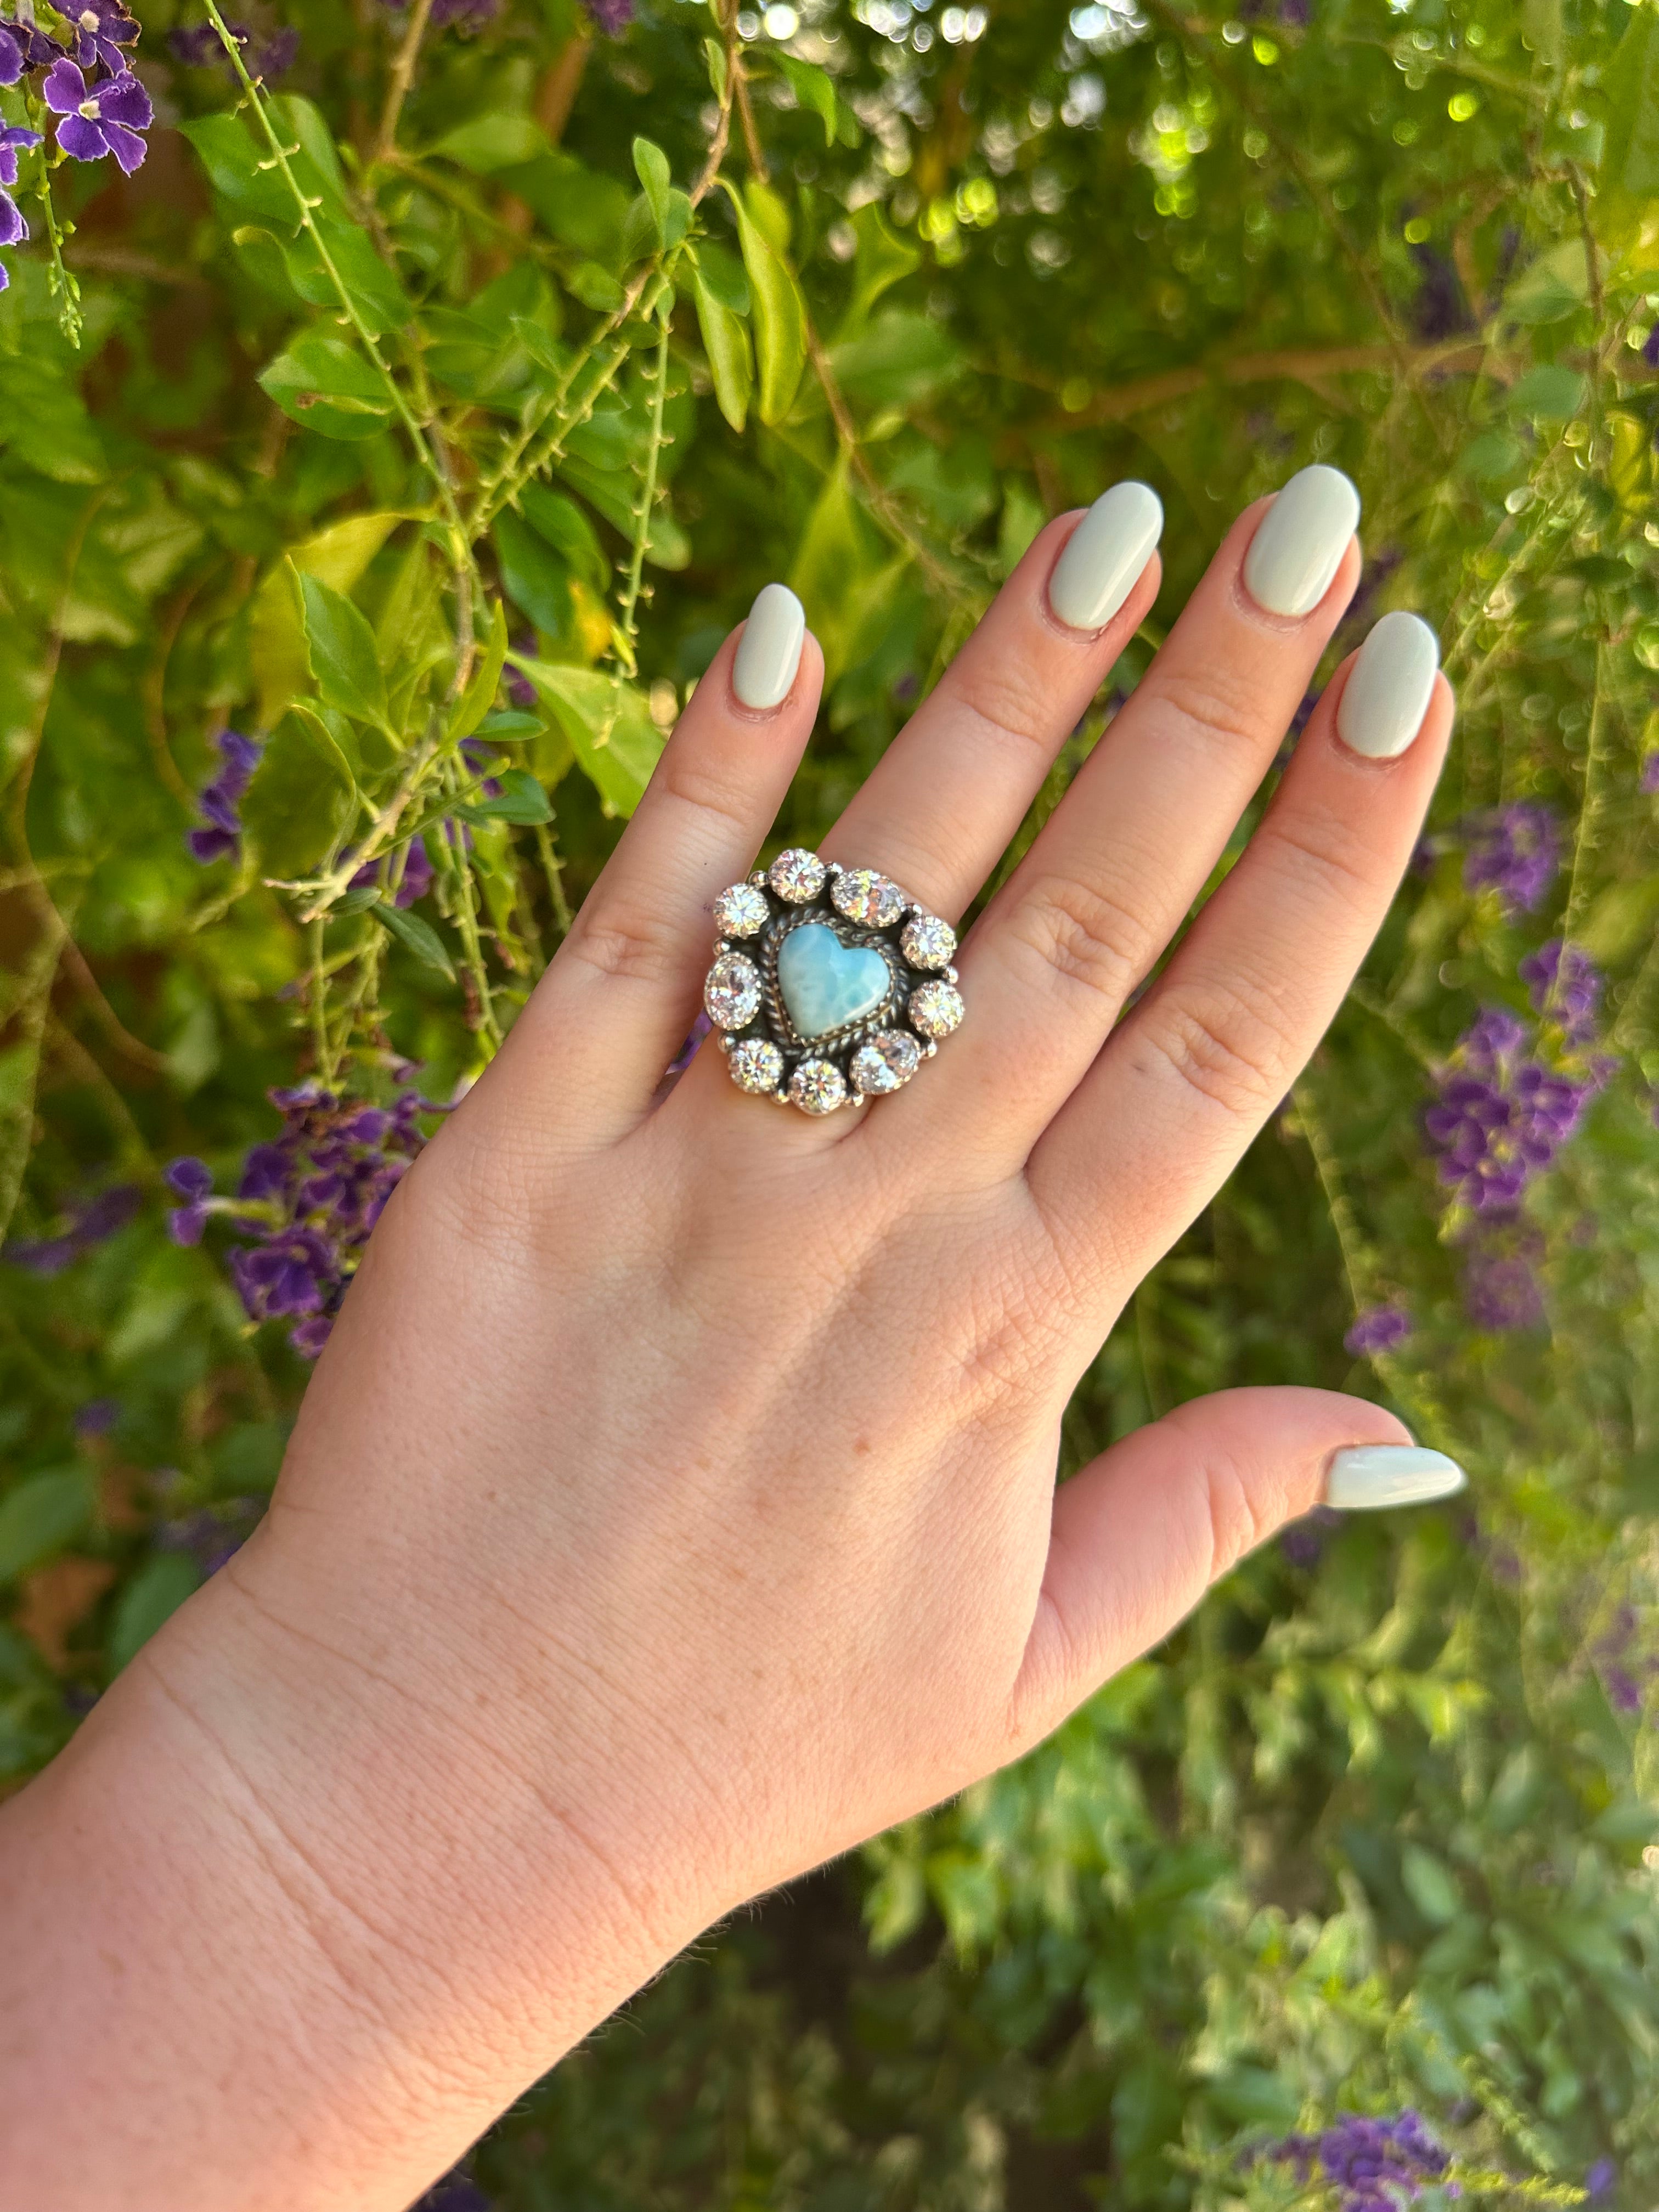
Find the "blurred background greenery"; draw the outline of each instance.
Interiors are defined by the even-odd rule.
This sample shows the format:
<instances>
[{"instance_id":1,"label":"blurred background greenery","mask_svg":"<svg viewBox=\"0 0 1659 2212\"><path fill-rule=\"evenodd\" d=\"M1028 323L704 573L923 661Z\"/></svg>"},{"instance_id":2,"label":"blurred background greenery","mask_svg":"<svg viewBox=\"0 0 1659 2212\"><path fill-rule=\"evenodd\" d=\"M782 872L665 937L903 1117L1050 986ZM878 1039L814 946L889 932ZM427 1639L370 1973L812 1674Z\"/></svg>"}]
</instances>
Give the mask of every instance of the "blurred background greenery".
<instances>
[{"instance_id":1,"label":"blurred background greenery","mask_svg":"<svg viewBox=\"0 0 1659 2212\"><path fill-rule=\"evenodd\" d=\"M1227 1190L1138 1294L1067 1416L1066 1467L1187 1395L1237 1382L1310 1381L1384 1397L1474 1476L1456 1509L1291 1531L1025 1763L712 1935L509 2117L432 2203L528 2212L977 2212L1318 2204L1382 2212L1385 2172L1423 2198L1650 2205L1659 2178L1659 1787L1651 1745L1659 1291L1658 717L1659 21L1649 0L1255 0L1249 8L817 0L737 11L694 0L248 0L234 69L197 0L144 0L88 73L135 61L155 107L141 167L15 143L20 244L0 319L0 1774L19 1785L258 1516L313 1357L395 1175L512 1024L722 635L773 576L799 591L830 662L825 709L778 839L812 843L949 659L1043 518L1135 474L1165 501L1164 594L1052 777L1028 836L1108 722L1237 510L1314 458L1349 470L1364 495L1367 578L1332 659L1390 605L1435 622L1462 705L1454 757L1412 880L1328 1043ZM0 123L50 130L27 32L73 40L64 17L9 0L19 70Z\"/></svg>"}]
</instances>

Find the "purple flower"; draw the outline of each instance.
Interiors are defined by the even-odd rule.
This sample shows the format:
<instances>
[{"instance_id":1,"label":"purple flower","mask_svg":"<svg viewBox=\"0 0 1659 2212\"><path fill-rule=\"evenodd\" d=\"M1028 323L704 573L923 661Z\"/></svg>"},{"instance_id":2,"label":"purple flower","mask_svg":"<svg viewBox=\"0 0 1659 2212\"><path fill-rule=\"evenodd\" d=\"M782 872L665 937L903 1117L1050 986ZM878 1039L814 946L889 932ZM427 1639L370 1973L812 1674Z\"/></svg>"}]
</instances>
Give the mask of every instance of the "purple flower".
<instances>
[{"instance_id":1,"label":"purple flower","mask_svg":"<svg viewBox=\"0 0 1659 2212\"><path fill-rule=\"evenodd\" d=\"M1409 1314L1398 1305L1388 1304L1362 1310L1343 1339L1346 1351L1356 1357L1393 1351L1411 1334L1413 1326Z\"/></svg>"},{"instance_id":2,"label":"purple flower","mask_svg":"<svg viewBox=\"0 0 1659 2212\"><path fill-rule=\"evenodd\" d=\"M198 802L210 827L190 831L186 842L192 856L204 866L239 853L242 827L239 809L263 754L263 743L225 728L214 739L222 761L221 773L199 793Z\"/></svg>"},{"instance_id":3,"label":"purple flower","mask_svg":"<svg viewBox=\"0 0 1659 2212\"><path fill-rule=\"evenodd\" d=\"M1505 1211L1514 1207L1533 1176L1547 1168L1578 1126L1586 1104L1605 1082L1607 1068L1600 1063L1579 1080L1521 1056L1528 1042L1527 1025L1507 1008L1483 1009L1441 1076L1438 1099L1424 1115L1425 1133L1439 1156L1438 1174L1461 1200L1478 1212Z\"/></svg>"},{"instance_id":4,"label":"purple flower","mask_svg":"<svg viewBox=\"0 0 1659 2212\"><path fill-rule=\"evenodd\" d=\"M417 836L410 842L406 853L402 878L392 902L397 908L406 909L425 895L432 884L434 870L422 838ZM352 889L385 882L387 860L386 857L365 864L351 878Z\"/></svg>"},{"instance_id":5,"label":"purple flower","mask_svg":"<svg viewBox=\"0 0 1659 2212\"><path fill-rule=\"evenodd\" d=\"M599 30L612 40L620 39L634 18L633 0L581 0L586 11Z\"/></svg>"},{"instance_id":6,"label":"purple flower","mask_svg":"<svg viewBox=\"0 0 1659 2212\"><path fill-rule=\"evenodd\" d=\"M155 1534L158 1550L192 1554L205 1577L214 1575L238 1552L263 1515L263 1502L252 1498L238 1498L217 1505L200 1508L161 1525Z\"/></svg>"},{"instance_id":7,"label":"purple flower","mask_svg":"<svg viewBox=\"0 0 1659 2212\"><path fill-rule=\"evenodd\" d=\"M76 1436L84 1440L108 1433L118 1422L121 1410L119 1401L109 1396L90 1400L78 1410L74 1418L74 1426Z\"/></svg>"},{"instance_id":8,"label":"purple flower","mask_svg":"<svg viewBox=\"0 0 1659 2212\"><path fill-rule=\"evenodd\" d=\"M1659 749L1649 753L1642 762L1638 780L1639 791L1644 795L1654 795L1659 793Z\"/></svg>"},{"instance_id":9,"label":"purple flower","mask_svg":"<svg viewBox=\"0 0 1659 2212\"><path fill-rule=\"evenodd\" d=\"M1538 952L1521 961L1518 975L1528 986L1534 1009L1541 1016L1550 1016L1560 1024L1570 1043L1583 1044L1594 1034L1605 979L1588 957L1558 937L1549 940Z\"/></svg>"},{"instance_id":10,"label":"purple flower","mask_svg":"<svg viewBox=\"0 0 1659 2212\"><path fill-rule=\"evenodd\" d=\"M130 175L143 163L148 148L140 134L155 120L149 93L137 77L126 72L104 80L89 90L81 68L66 58L55 62L43 82L43 96L48 108L63 118L58 127L58 143L64 155L87 163L112 154L124 173Z\"/></svg>"},{"instance_id":11,"label":"purple flower","mask_svg":"<svg viewBox=\"0 0 1659 2212\"><path fill-rule=\"evenodd\" d=\"M17 1241L6 1248L3 1255L9 1262L42 1277L54 1277L96 1246L109 1240L132 1220L142 1203L142 1193L133 1185L116 1185L91 1198L76 1202L66 1209L64 1228L53 1238Z\"/></svg>"},{"instance_id":12,"label":"purple flower","mask_svg":"<svg viewBox=\"0 0 1659 2212\"><path fill-rule=\"evenodd\" d=\"M291 1228L276 1235L262 1247L235 1250L229 1261L233 1276L250 1317L257 1321L276 1316L307 1315L319 1311L325 1303L325 1289L334 1273L331 1247L319 1232L305 1228Z\"/></svg>"},{"instance_id":13,"label":"purple flower","mask_svg":"<svg viewBox=\"0 0 1659 2212\"><path fill-rule=\"evenodd\" d=\"M456 2172L441 2180L412 2208L412 2212L491 2212L489 2200L465 2175Z\"/></svg>"},{"instance_id":14,"label":"purple flower","mask_svg":"<svg viewBox=\"0 0 1659 2212\"><path fill-rule=\"evenodd\" d=\"M504 668L505 685L508 697L514 706L522 711L532 710L538 703L538 695L535 685L509 661ZM1659 754L1656 754L1655 759L1659 762Z\"/></svg>"},{"instance_id":15,"label":"purple flower","mask_svg":"<svg viewBox=\"0 0 1659 2212\"><path fill-rule=\"evenodd\" d=\"M1492 887L1510 915L1534 910L1553 881L1560 865L1560 840L1556 818L1549 808L1534 802L1516 802L1466 824L1469 842L1464 874L1465 887L1471 891Z\"/></svg>"},{"instance_id":16,"label":"purple flower","mask_svg":"<svg viewBox=\"0 0 1659 2212\"><path fill-rule=\"evenodd\" d=\"M15 187L19 175L18 155L20 151L34 149L43 143L40 132L20 127L0 128L0 185Z\"/></svg>"},{"instance_id":17,"label":"purple flower","mask_svg":"<svg viewBox=\"0 0 1659 2212\"><path fill-rule=\"evenodd\" d=\"M1605 2157L1595 2161L1585 2174L1583 2185L1589 2200L1592 2204L1610 2197L1616 2184L1618 2170L1613 2160Z\"/></svg>"},{"instance_id":18,"label":"purple flower","mask_svg":"<svg viewBox=\"0 0 1659 2212\"><path fill-rule=\"evenodd\" d=\"M1510 1333L1543 1327L1546 1318L1540 1291L1528 1258L1518 1251L1477 1246L1466 1261L1463 1275L1463 1295L1468 1316L1477 1328L1494 1333Z\"/></svg>"},{"instance_id":19,"label":"purple flower","mask_svg":"<svg viewBox=\"0 0 1659 2212\"><path fill-rule=\"evenodd\" d=\"M1311 1570L1322 1557L1331 1531L1342 1523L1343 1515L1331 1507L1319 1505L1286 1527L1279 1538L1279 1551L1290 1564L1303 1570Z\"/></svg>"},{"instance_id":20,"label":"purple flower","mask_svg":"<svg viewBox=\"0 0 1659 2212\"><path fill-rule=\"evenodd\" d=\"M1470 330L1474 325L1455 266L1447 255L1424 243L1409 249L1421 275L1421 283L1410 312L1419 337L1427 341L1442 340Z\"/></svg>"},{"instance_id":21,"label":"purple flower","mask_svg":"<svg viewBox=\"0 0 1659 2212\"><path fill-rule=\"evenodd\" d=\"M213 1175L204 1162L197 1158L186 1157L174 1160L166 1170L164 1180L171 1189L187 1202L181 1207L173 1210L167 1217L167 1231L172 1242L183 1248L200 1244L209 1215L205 1202L213 1190Z\"/></svg>"},{"instance_id":22,"label":"purple flower","mask_svg":"<svg viewBox=\"0 0 1659 2212\"><path fill-rule=\"evenodd\" d=\"M26 69L49 66L63 55L63 48L33 26L16 22L0 22L0 87L17 84Z\"/></svg>"},{"instance_id":23,"label":"purple flower","mask_svg":"<svg viewBox=\"0 0 1659 2212\"><path fill-rule=\"evenodd\" d=\"M125 75L130 65L121 49L137 41L140 27L117 0L68 0L63 12L77 33L76 59L83 70L99 63L114 76Z\"/></svg>"},{"instance_id":24,"label":"purple flower","mask_svg":"<svg viewBox=\"0 0 1659 2212\"><path fill-rule=\"evenodd\" d=\"M1407 2110L1391 2120L1344 2114L1318 2136L1291 2136L1263 2154L1277 2162L1295 2164L1304 2184L1316 2175L1340 2189L1340 2212L1397 2212L1401 2194L1412 2200L1445 2174L1451 2161L1414 2111Z\"/></svg>"},{"instance_id":25,"label":"purple flower","mask_svg":"<svg viewBox=\"0 0 1659 2212\"><path fill-rule=\"evenodd\" d=\"M269 80L285 73L297 58L301 44L300 32L291 27L277 30L257 47L253 44L253 33L246 24L228 21L227 29L246 51L245 60L249 75L257 80ZM188 67L201 68L222 65L234 76L234 67L216 28L210 25L177 28L169 34L168 46L175 58Z\"/></svg>"},{"instance_id":26,"label":"purple flower","mask_svg":"<svg viewBox=\"0 0 1659 2212\"><path fill-rule=\"evenodd\" d=\"M434 0L428 20L431 27L436 30L458 22L468 30L476 29L500 13L501 0ZM407 4L407 0L384 0L384 4L400 12Z\"/></svg>"}]
</instances>

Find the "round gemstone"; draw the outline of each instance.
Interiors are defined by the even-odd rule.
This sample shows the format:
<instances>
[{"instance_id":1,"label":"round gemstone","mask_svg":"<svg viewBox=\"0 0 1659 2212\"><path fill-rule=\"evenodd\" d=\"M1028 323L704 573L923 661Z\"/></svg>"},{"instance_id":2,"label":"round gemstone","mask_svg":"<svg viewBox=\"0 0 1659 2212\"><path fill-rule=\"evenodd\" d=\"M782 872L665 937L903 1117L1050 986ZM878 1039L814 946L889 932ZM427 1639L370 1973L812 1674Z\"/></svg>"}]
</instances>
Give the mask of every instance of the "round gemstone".
<instances>
[{"instance_id":1,"label":"round gemstone","mask_svg":"<svg viewBox=\"0 0 1659 2212\"><path fill-rule=\"evenodd\" d=\"M911 994L908 1006L908 1019L920 1034L932 1040L944 1038L957 1028L963 1018L966 1006L957 988L941 980L933 980L921 985Z\"/></svg>"},{"instance_id":2,"label":"round gemstone","mask_svg":"<svg viewBox=\"0 0 1659 2212\"><path fill-rule=\"evenodd\" d=\"M715 961L708 975L703 1002L711 1020L718 1028L730 1031L742 1029L753 1020L761 1005L762 989L760 975L753 963L742 954L726 953Z\"/></svg>"},{"instance_id":3,"label":"round gemstone","mask_svg":"<svg viewBox=\"0 0 1659 2212\"><path fill-rule=\"evenodd\" d=\"M851 920L872 928L886 928L897 921L907 902L903 893L889 879L872 870L863 869L842 872L831 881L831 899L837 910Z\"/></svg>"},{"instance_id":4,"label":"round gemstone","mask_svg":"<svg viewBox=\"0 0 1659 2212\"><path fill-rule=\"evenodd\" d=\"M757 935L765 926L772 911L763 891L745 882L726 890L715 902L714 911L717 928L723 936L744 939Z\"/></svg>"},{"instance_id":5,"label":"round gemstone","mask_svg":"<svg viewBox=\"0 0 1659 2212\"><path fill-rule=\"evenodd\" d=\"M789 1097L793 1104L811 1115L825 1115L845 1105L848 1096L847 1085L839 1070L828 1060L808 1059L799 1063L790 1080Z\"/></svg>"},{"instance_id":6,"label":"round gemstone","mask_svg":"<svg viewBox=\"0 0 1659 2212\"><path fill-rule=\"evenodd\" d=\"M902 933L901 945L905 958L915 967L927 971L947 967L955 954L957 941L955 932L945 921L927 914L911 918Z\"/></svg>"},{"instance_id":7,"label":"round gemstone","mask_svg":"<svg viewBox=\"0 0 1659 2212\"><path fill-rule=\"evenodd\" d=\"M860 1048L850 1062L850 1074L854 1089L866 1097L889 1094L909 1080L921 1063L921 1050L915 1038L902 1032L882 1031Z\"/></svg>"},{"instance_id":8,"label":"round gemstone","mask_svg":"<svg viewBox=\"0 0 1659 2212\"><path fill-rule=\"evenodd\" d=\"M769 871L769 882L780 897L791 903L804 904L818 896L828 874L824 863L813 853L799 848L789 848L776 857Z\"/></svg>"},{"instance_id":9,"label":"round gemstone","mask_svg":"<svg viewBox=\"0 0 1659 2212\"><path fill-rule=\"evenodd\" d=\"M757 1037L741 1040L732 1049L728 1058L728 1067L732 1080L741 1090L752 1094L775 1094L783 1073L783 1055L777 1046L767 1039Z\"/></svg>"}]
</instances>

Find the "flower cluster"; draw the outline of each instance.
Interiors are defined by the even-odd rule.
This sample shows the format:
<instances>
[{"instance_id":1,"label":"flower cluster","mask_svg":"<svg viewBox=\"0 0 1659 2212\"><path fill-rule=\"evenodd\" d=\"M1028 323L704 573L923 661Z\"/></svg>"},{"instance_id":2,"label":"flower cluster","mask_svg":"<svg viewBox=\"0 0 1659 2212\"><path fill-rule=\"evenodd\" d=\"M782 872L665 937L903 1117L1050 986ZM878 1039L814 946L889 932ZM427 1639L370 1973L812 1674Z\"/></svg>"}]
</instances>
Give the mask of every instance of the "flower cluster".
<instances>
[{"instance_id":1,"label":"flower cluster","mask_svg":"<svg viewBox=\"0 0 1659 2212\"><path fill-rule=\"evenodd\" d=\"M400 910L409 908L431 888L434 870L422 837L417 834L406 846L402 872L391 902ZM371 884L385 886L392 859L388 855L366 863L351 877L351 889L361 889Z\"/></svg>"},{"instance_id":2,"label":"flower cluster","mask_svg":"<svg viewBox=\"0 0 1659 2212\"><path fill-rule=\"evenodd\" d=\"M234 1196L215 1197L211 1170L198 1158L176 1160L167 1170L168 1186L185 1202L169 1215L169 1234L180 1246L199 1243L211 1214L226 1214L238 1234L253 1241L232 1250L229 1271L251 1320L292 1319L291 1344L306 1358L321 1352L374 1228L397 1184L425 1144L417 1117L440 1109L405 1086L389 1109L347 1100L313 1082L268 1094L285 1124L280 1136L250 1151ZM405 1084L413 1069L400 1062L398 1079Z\"/></svg>"},{"instance_id":3,"label":"flower cluster","mask_svg":"<svg viewBox=\"0 0 1659 2212\"><path fill-rule=\"evenodd\" d=\"M65 1212L60 1231L51 1237L15 1241L5 1248L4 1258L12 1264L41 1277L56 1277L76 1260L116 1235L131 1221L140 1208L143 1194L135 1185L117 1185L71 1205Z\"/></svg>"},{"instance_id":4,"label":"flower cluster","mask_svg":"<svg viewBox=\"0 0 1659 2212\"><path fill-rule=\"evenodd\" d=\"M63 42L40 30L26 8L21 17L0 21L0 87L16 86L30 72L42 72L38 91L46 108L57 117L56 141L61 155L87 163L112 155L127 175L141 166L148 149L142 134L155 120L149 95L132 70L127 51L138 40L140 27L119 0L66 0L59 11L69 33ZM41 133L21 127L0 128L0 246L21 244L29 237L28 228L11 193L18 183L18 155L42 145ZM0 263L0 291L10 279Z\"/></svg>"},{"instance_id":5,"label":"flower cluster","mask_svg":"<svg viewBox=\"0 0 1659 2212\"><path fill-rule=\"evenodd\" d=\"M1520 963L1518 974L1527 987L1535 1012L1559 1024L1570 1044L1582 1047L1595 1035L1605 980L1587 955L1557 937Z\"/></svg>"},{"instance_id":6,"label":"flower cluster","mask_svg":"<svg viewBox=\"0 0 1659 2212\"><path fill-rule=\"evenodd\" d=\"M1430 2134L1417 2112L1408 2109L1392 2120L1345 2114L1317 2136L1293 2135L1271 2148L1265 2154L1275 2161L1295 2165L1304 2184L1317 2177L1340 2191L1340 2212L1397 2212L1401 2198L1413 2199L1448 2173L1450 2158Z\"/></svg>"},{"instance_id":7,"label":"flower cluster","mask_svg":"<svg viewBox=\"0 0 1659 2212\"><path fill-rule=\"evenodd\" d=\"M1591 1661L1610 1705L1619 1712L1631 1717L1641 1712L1644 1699L1644 1684L1659 1674L1659 1661L1637 1649L1642 1622L1635 1608L1626 1604L1619 1608L1608 1627L1590 1649Z\"/></svg>"},{"instance_id":8,"label":"flower cluster","mask_svg":"<svg viewBox=\"0 0 1659 2212\"><path fill-rule=\"evenodd\" d=\"M1463 882L1469 891L1492 887L1510 915L1534 911L1555 878L1561 863L1560 836L1556 818L1549 808L1535 802L1516 802L1472 819L1463 826L1468 846Z\"/></svg>"},{"instance_id":9,"label":"flower cluster","mask_svg":"<svg viewBox=\"0 0 1659 2212\"><path fill-rule=\"evenodd\" d=\"M434 0L428 19L430 28L440 29L458 23L465 30L477 30L500 13L501 0ZM384 0L384 5L400 12L407 7L409 0Z\"/></svg>"},{"instance_id":10,"label":"flower cluster","mask_svg":"<svg viewBox=\"0 0 1659 2212\"><path fill-rule=\"evenodd\" d=\"M1438 1175L1462 1202L1479 1213L1515 1207L1530 1179L1547 1166L1577 1127L1587 1103L1606 1080L1606 1066L1599 1063L1580 1079L1548 1066L1534 1055L1528 1024L1507 1008L1487 1007L1466 1033L1441 1076L1439 1098L1425 1116L1425 1133L1439 1155Z\"/></svg>"},{"instance_id":11,"label":"flower cluster","mask_svg":"<svg viewBox=\"0 0 1659 2212\"><path fill-rule=\"evenodd\" d=\"M281 28L259 40L249 26L243 21L229 21L226 26L242 49L249 76L257 82L267 82L285 73L299 57L301 33L292 27ZM188 67L203 68L222 65L229 71L231 64L216 27L210 24L174 29L168 36L168 47L176 59Z\"/></svg>"},{"instance_id":12,"label":"flower cluster","mask_svg":"<svg viewBox=\"0 0 1659 2212\"><path fill-rule=\"evenodd\" d=\"M1409 1314L1399 1305L1386 1304L1362 1310L1344 1337L1344 1348L1355 1358L1394 1351L1411 1334L1413 1324Z\"/></svg>"},{"instance_id":13,"label":"flower cluster","mask_svg":"<svg viewBox=\"0 0 1659 2212\"><path fill-rule=\"evenodd\" d=\"M198 802L209 825L189 832L187 844L193 857L204 866L239 854L242 826L239 810L264 750L262 742L227 728L220 732L214 741L221 760L220 773L199 793Z\"/></svg>"}]
</instances>

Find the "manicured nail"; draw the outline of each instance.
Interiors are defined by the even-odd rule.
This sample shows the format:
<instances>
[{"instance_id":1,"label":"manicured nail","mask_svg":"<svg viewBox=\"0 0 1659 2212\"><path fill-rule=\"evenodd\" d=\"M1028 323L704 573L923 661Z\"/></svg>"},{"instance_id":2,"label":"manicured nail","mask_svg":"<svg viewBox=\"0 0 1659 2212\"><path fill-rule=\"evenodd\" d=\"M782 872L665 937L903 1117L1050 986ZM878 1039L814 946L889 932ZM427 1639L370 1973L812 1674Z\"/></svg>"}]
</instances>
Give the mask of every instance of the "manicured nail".
<instances>
[{"instance_id":1,"label":"manicured nail","mask_svg":"<svg viewBox=\"0 0 1659 2212\"><path fill-rule=\"evenodd\" d=\"M750 709L763 711L778 707L789 695L799 667L805 629L805 611L797 596L781 582L765 585L754 602L733 662L732 681L738 700Z\"/></svg>"},{"instance_id":2,"label":"manicured nail","mask_svg":"<svg viewBox=\"0 0 1659 2212\"><path fill-rule=\"evenodd\" d=\"M1431 698L1439 663L1437 639L1429 625L1413 613L1395 611L1383 615L1370 631L1352 667L1337 708L1336 730L1342 741L1358 754L1375 759L1391 759L1404 752L1418 733Z\"/></svg>"},{"instance_id":3,"label":"manicured nail","mask_svg":"<svg viewBox=\"0 0 1659 2212\"><path fill-rule=\"evenodd\" d=\"M1304 616L1318 605L1331 585L1359 520L1361 501L1352 482L1342 472L1321 464L1302 470L1282 488L1261 520L1243 563L1243 581L1252 598L1266 611L1282 616Z\"/></svg>"},{"instance_id":4,"label":"manicured nail","mask_svg":"<svg viewBox=\"0 0 1659 2212\"><path fill-rule=\"evenodd\" d=\"M1466 1487L1467 1478L1462 1468L1447 1455L1424 1447L1372 1445L1340 1449L1331 1459L1327 1478L1326 1503L1345 1511L1368 1510L1419 1504L1451 1496Z\"/></svg>"},{"instance_id":5,"label":"manicured nail","mask_svg":"<svg viewBox=\"0 0 1659 2212\"><path fill-rule=\"evenodd\" d=\"M1109 622L1125 603L1159 541L1164 518L1160 501L1148 485L1127 480L1112 487L1097 499L1069 538L1049 580L1049 602L1055 617L1067 626L1084 631L1098 630Z\"/></svg>"}]
</instances>

